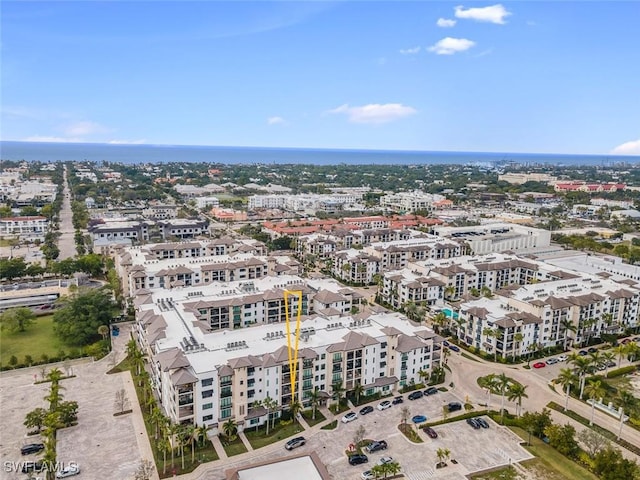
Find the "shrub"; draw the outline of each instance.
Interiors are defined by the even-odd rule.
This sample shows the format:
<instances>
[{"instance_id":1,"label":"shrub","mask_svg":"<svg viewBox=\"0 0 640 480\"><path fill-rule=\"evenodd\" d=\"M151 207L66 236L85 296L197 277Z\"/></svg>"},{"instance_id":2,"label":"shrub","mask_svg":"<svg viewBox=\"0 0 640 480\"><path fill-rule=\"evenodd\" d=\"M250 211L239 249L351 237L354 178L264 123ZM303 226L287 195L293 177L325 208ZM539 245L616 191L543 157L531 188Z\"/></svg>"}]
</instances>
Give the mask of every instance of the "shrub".
<instances>
[{"instance_id":1,"label":"shrub","mask_svg":"<svg viewBox=\"0 0 640 480\"><path fill-rule=\"evenodd\" d=\"M612 378L621 376L626 375L632 373L637 369L637 365L629 365L624 367L623 367L613 370L609 372L607 378Z\"/></svg>"}]
</instances>

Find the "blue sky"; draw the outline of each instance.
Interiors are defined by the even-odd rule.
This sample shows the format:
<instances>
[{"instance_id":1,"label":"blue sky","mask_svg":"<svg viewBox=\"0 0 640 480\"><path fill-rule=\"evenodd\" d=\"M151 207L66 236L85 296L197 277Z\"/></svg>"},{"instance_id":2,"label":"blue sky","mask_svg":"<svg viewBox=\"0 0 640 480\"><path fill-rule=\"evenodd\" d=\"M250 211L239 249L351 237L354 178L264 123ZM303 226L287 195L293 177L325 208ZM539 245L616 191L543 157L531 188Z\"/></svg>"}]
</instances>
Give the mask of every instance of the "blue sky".
<instances>
[{"instance_id":1,"label":"blue sky","mask_svg":"<svg viewBox=\"0 0 640 480\"><path fill-rule=\"evenodd\" d=\"M267 1L183 1L68 1L64 2L2 1L1 140L207 145L607 154L640 154L640 2L631 1L434 2L430 1Z\"/></svg>"}]
</instances>

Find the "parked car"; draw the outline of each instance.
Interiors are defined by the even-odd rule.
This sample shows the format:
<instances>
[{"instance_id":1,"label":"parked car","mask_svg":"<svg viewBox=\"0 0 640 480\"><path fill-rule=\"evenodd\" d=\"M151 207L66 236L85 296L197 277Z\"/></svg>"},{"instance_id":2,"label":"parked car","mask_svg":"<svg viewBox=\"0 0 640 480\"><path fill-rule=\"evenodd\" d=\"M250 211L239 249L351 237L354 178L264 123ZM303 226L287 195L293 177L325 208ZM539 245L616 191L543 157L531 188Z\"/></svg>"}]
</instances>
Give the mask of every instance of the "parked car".
<instances>
[{"instance_id":1,"label":"parked car","mask_svg":"<svg viewBox=\"0 0 640 480\"><path fill-rule=\"evenodd\" d=\"M355 454L351 456L350 456L348 461L350 465L357 465L361 464L366 463L368 462L368 458L366 455L362 454Z\"/></svg>"},{"instance_id":2,"label":"parked car","mask_svg":"<svg viewBox=\"0 0 640 480\"><path fill-rule=\"evenodd\" d=\"M373 453L377 451L384 450L386 450L388 446L387 442L385 440L381 440L379 441L375 441L371 443L364 448L367 453Z\"/></svg>"},{"instance_id":3,"label":"parked car","mask_svg":"<svg viewBox=\"0 0 640 480\"><path fill-rule=\"evenodd\" d=\"M478 424L474 418L468 418L467 420L466 418L466 423L473 427L475 429L479 429L481 428L480 424Z\"/></svg>"},{"instance_id":4,"label":"parked car","mask_svg":"<svg viewBox=\"0 0 640 480\"><path fill-rule=\"evenodd\" d=\"M557 357L559 362L564 362L568 360L568 356L564 354L563 354Z\"/></svg>"},{"instance_id":5,"label":"parked car","mask_svg":"<svg viewBox=\"0 0 640 480\"><path fill-rule=\"evenodd\" d=\"M458 402L450 402L447 406L447 408L449 412L458 411L462 409L462 405Z\"/></svg>"},{"instance_id":6,"label":"parked car","mask_svg":"<svg viewBox=\"0 0 640 480\"><path fill-rule=\"evenodd\" d=\"M460 352L460 348L457 346L453 344L450 344L448 348L452 351L456 352Z\"/></svg>"},{"instance_id":7,"label":"parked car","mask_svg":"<svg viewBox=\"0 0 640 480\"><path fill-rule=\"evenodd\" d=\"M342 422L344 423L348 423L357 419L358 417L357 413L353 412L349 412L342 417Z\"/></svg>"},{"instance_id":8,"label":"parked car","mask_svg":"<svg viewBox=\"0 0 640 480\"><path fill-rule=\"evenodd\" d=\"M436 394L438 393L438 389L435 387L428 387L424 392L425 395L431 395Z\"/></svg>"},{"instance_id":9,"label":"parked car","mask_svg":"<svg viewBox=\"0 0 640 480\"><path fill-rule=\"evenodd\" d=\"M478 417L475 420L482 428L487 429L489 428L489 424L484 418Z\"/></svg>"},{"instance_id":10,"label":"parked car","mask_svg":"<svg viewBox=\"0 0 640 480\"><path fill-rule=\"evenodd\" d=\"M59 479L65 478L77 475L80 473L80 469L78 465L70 465L65 468L61 470L56 473L56 478Z\"/></svg>"},{"instance_id":11,"label":"parked car","mask_svg":"<svg viewBox=\"0 0 640 480\"><path fill-rule=\"evenodd\" d=\"M427 427L423 427L423 431L431 438L434 439L438 437L437 433L432 427L426 426Z\"/></svg>"},{"instance_id":12,"label":"parked car","mask_svg":"<svg viewBox=\"0 0 640 480\"><path fill-rule=\"evenodd\" d=\"M533 364L533 368L540 369L538 368L543 368L547 365L543 362L537 362Z\"/></svg>"},{"instance_id":13,"label":"parked car","mask_svg":"<svg viewBox=\"0 0 640 480\"><path fill-rule=\"evenodd\" d=\"M364 471L361 475L361 479L364 480L373 480L377 477L370 471L372 470L366 470L368 471Z\"/></svg>"},{"instance_id":14,"label":"parked car","mask_svg":"<svg viewBox=\"0 0 640 480\"><path fill-rule=\"evenodd\" d=\"M380 458L377 463L378 465L382 465L386 464L391 463L394 461L392 457L388 456L384 456Z\"/></svg>"},{"instance_id":15,"label":"parked car","mask_svg":"<svg viewBox=\"0 0 640 480\"><path fill-rule=\"evenodd\" d=\"M421 391L415 391L408 395L409 400L414 400L419 399L423 397L423 392Z\"/></svg>"},{"instance_id":16,"label":"parked car","mask_svg":"<svg viewBox=\"0 0 640 480\"><path fill-rule=\"evenodd\" d=\"M374 411L374 408L371 406L366 406L361 409L360 408L359 414L361 415L365 415Z\"/></svg>"},{"instance_id":17,"label":"parked car","mask_svg":"<svg viewBox=\"0 0 640 480\"><path fill-rule=\"evenodd\" d=\"M40 452L41 451L45 449L44 444L40 443L35 443L31 444L25 445L21 447L21 453L22 455L26 455Z\"/></svg>"},{"instance_id":18,"label":"parked car","mask_svg":"<svg viewBox=\"0 0 640 480\"><path fill-rule=\"evenodd\" d=\"M306 441L304 437L300 436L301 437L296 437L288 441L285 445L285 449L290 450L305 445Z\"/></svg>"},{"instance_id":19,"label":"parked car","mask_svg":"<svg viewBox=\"0 0 640 480\"><path fill-rule=\"evenodd\" d=\"M588 355L588 352L585 350L581 350L577 353L581 356L584 356Z\"/></svg>"},{"instance_id":20,"label":"parked car","mask_svg":"<svg viewBox=\"0 0 640 480\"><path fill-rule=\"evenodd\" d=\"M546 360L546 362L547 365L552 365L557 363L560 361L557 358L553 357L550 358Z\"/></svg>"},{"instance_id":21,"label":"parked car","mask_svg":"<svg viewBox=\"0 0 640 480\"><path fill-rule=\"evenodd\" d=\"M378 404L377 408L382 411L383 410L390 408L393 405L391 401L387 400L386 400Z\"/></svg>"},{"instance_id":22,"label":"parked car","mask_svg":"<svg viewBox=\"0 0 640 480\"><path fill-rule=\"evenodd\" d=\"M591 354L591 353L595 353L599 350L598 349L594 347L589 347L587 351Z\"/></svg>"},{"instance_id":23,"label":"parked car","mask_svg":"<svg viewBox=\"0 0 640 480\"><path fill-rule=\"evenodd\" d=\"M416 424L423 423L427 421L427 417L423 415L416 415L412 417L412 422Z\"/></svg>"},{"instance_id":24,"label":"parked car","mask_svg":"<svg viewBox=\"0 0 640 480\"><path fill-rule=\"evenodd\" d=\"M403 403L403 398L402 396L398 396L393 399L392 404L394 405Z\"/></svg>"}]
</instances>

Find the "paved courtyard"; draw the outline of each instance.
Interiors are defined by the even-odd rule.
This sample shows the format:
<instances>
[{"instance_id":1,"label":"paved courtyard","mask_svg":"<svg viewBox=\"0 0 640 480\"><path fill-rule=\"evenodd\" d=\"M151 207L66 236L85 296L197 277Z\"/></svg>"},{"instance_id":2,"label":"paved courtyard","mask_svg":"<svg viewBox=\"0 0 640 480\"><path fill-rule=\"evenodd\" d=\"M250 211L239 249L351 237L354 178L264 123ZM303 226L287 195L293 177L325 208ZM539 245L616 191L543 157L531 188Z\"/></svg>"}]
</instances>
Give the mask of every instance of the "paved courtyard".
<instances>
[{"instance_id":1,"label":"paved courtyard","mask_svg":"<svg viewBox=\"0 0 640 480\"><path fill-rule=\"evenodd\" d=\"M129 372L110 375L105 374L111 367L109 357L96 362L90 361L74 362L72 372L77 377L62 380L64 400L76 400L79 404L78 425L57 431L57 461L78 463L82 473L76 478L125 480L131 478L142 457L151 459L150 450ZM34 375L41 376L40 367L16 371L3 373L0 377L0 403L2 410L0 421L0 464L3 468L0 476L3 480L24 479L24 474L11 471L13 462L37 459L38 455L20 456L20 447L25 444L39 442L40 437L26 437L27 430L23 423L26 413L38 407L47 408L44 398L48 390L49 383L34 384ZM113 417L115 392L125 387L134 412L120 417ZM124 357L124 348L129 336L130 326L124 324L121 328L121 336L114 338L114 346L118 360Z\"/></svg>"}]
</instances>

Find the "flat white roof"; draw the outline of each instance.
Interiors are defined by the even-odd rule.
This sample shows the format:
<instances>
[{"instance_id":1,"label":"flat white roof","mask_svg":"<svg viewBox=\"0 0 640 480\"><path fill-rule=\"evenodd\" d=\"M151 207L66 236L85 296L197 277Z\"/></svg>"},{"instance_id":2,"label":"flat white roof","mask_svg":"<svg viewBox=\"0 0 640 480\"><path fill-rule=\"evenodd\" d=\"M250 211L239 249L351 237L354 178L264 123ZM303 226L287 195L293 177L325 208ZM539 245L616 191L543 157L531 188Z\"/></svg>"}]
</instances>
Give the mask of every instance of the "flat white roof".
<instances>
[{"instance_id":1,"label":"flat white roof","mask_svg":"<svg viewBox=\"0 0 640 480\"><path fill-rule=\"evenodd\" d=\"M298 480L302 479L307 480L323 480L322 476L309 456L306 456L269 464L245 469L237 471L239 480Z\"/></svg>"}]
</instances>

